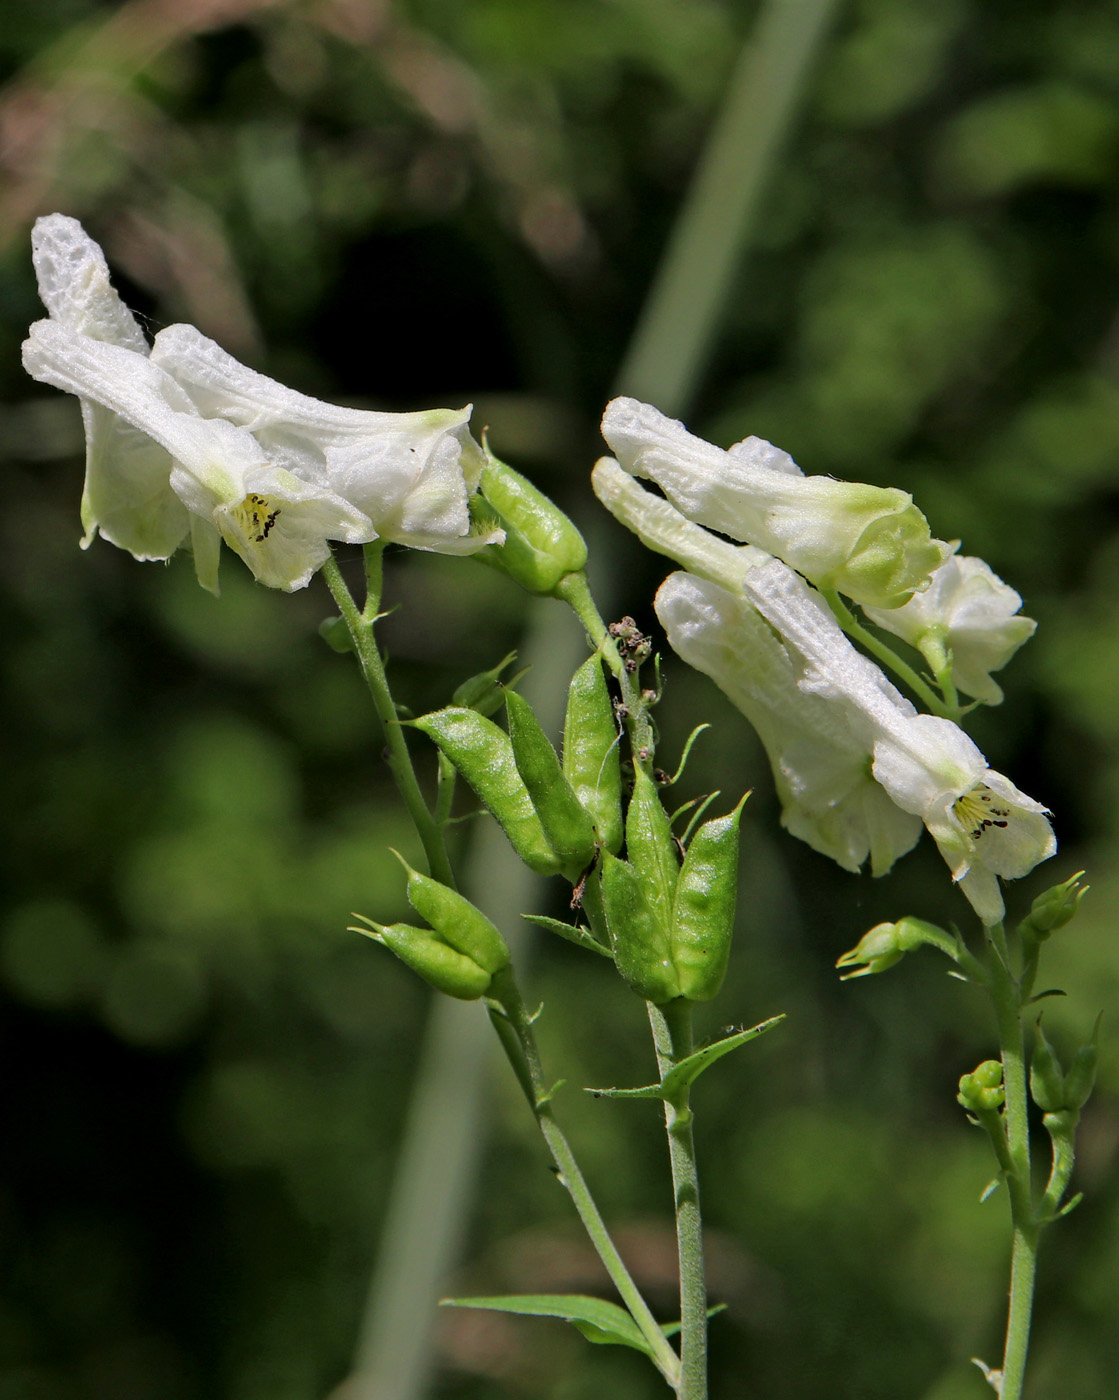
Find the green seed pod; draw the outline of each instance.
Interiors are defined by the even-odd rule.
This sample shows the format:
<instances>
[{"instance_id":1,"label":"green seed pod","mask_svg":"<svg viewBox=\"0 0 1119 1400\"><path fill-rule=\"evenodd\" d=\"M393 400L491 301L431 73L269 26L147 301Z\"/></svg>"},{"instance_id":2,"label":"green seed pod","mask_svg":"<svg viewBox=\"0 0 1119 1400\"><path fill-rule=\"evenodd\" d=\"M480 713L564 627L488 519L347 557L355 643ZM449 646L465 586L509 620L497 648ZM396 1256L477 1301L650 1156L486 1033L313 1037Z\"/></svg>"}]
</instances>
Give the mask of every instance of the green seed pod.
<instances>
[{"instance_id":1,"label":"green seed pod","mask_svg":"<svg viewBox=\"0 0 1119 1400\"><path fill-rule=\"evenodd\" d=\"M626 838L627 858L643 882L649 899L662 926L668 928L670 924L679 866L675 841L655 783L645 770L638 766L635 772L635 781L626 816Z\"/></svg>"},{"instance_id":2,"label":"green seed pod","mask_svg":"<svg viewBox=\"0 0 1119 1400\"><path fill-rule=\"evenodd\" d=\"M540 874L557 874L564 864L550 846L523 781L518 772L509 738L497 725L470 709L448 706L412 722L415 727L428 734L461 774L500 824L514 849L529 868Z\"/></svg>"},{"instance_id":3,"label":"green seed pod","mask_svg":"<svg viewBox=\"0 0 1119 1400\"><path fill-rule=\"evenodd\" d=\"M671 928L671 955L678 977L682 995L692 1000L709 1000L718 993L725 975L733 933L736 907L739 827L744 798L729 815L704 822L690 841L676 887Z\"/></svg>"},{"instance_id":4,"label":"green seed pod","mask_svg":"<svg viewBox=\"0 0 1119 1400\"><path fill-rule=\"evenodd\" d=\"M474 710L486 717L492 716L504 705L506 690L499 680L501 673L515 660L517 653L513 650L495 667L471 677L457 687L452 696L452 705Z\"/></svg>"},{"instance_id":5,"label":"green seed pod","mask_svg":"<svg viewBox=\"0 0 1119 1400\"><path fill-rule=\"evenodd\" d=\"M558 756L527 701L511 690L506 696L509 734L517 769L526 787L549 845L566 865L582 870L593 858L596 846L594 826L563 774Z\"/></svg>"},{"instance_id":6,"label":"green seed pod","mask_svg":"<svg viewBox=\"0 0 1119 1400\"><path fill-rule=\"evenodd\" d=\"M601 877L602 900L616 966L627 984L647 1001L662 1004L680 995L680 986L670 955L668 927L660 918L648 896L647 886L633 866L604 850L602 854Z\"/></svg>"},{"instance_id":7,"label":"green seed pod","mask_svg":"<svg viewBox=\"0 0 1119 1400\"><path fill-rule=\"evenodd\" d=\"M579 801L592 818L600 844L615 855L621 847L624 835L621 806L621 773L617 727L600 657L596 653L579 667L570 683L564 728L563 755L563 773Z\"/></svg>"},{"instance_id":8,"label":"green seed pod","mask_svg":"<svg viewBox=\"0 0 1119 1400\"><path fill-rule=\"evenodd\" d=\"M357 929L383 944L438 991L462 1000L478 999L486 993L491 981L491 974L468 957L440 941L430 931L403 924L379 927L379 932Z\"/></svg>"},{"instance_id":9,"label":"green seed pod","mask_svg":"<svg viewBox=\"0 0 1119 1400\"><path fill-rule=\"evenodd\" d=\"M1098 1061L1098 1039L1100 1022L1098 1018L1092 1041L1081 1048L1074 1057L1065 1076L1065 1108L1077 1112L1084 1106L1091 1094L1095 1084Z\"/></svg>"},{"instance_id":10,"label":"green seed pod","mask_svg":"<svg viewBox=\"0 0 1119 1400\"><path fill-rule=\"evenodd\" d=\"M408 898L414 909L429 923L443 941L456 951L468 957L490 975L509 965L511 959L507 945L495 925L469 901L455 890L411 868L398 852L394 852L408 875L407 892Z\"/></svg>"},{"instance_id":11,"label":"green seed pod","mask_svg":"<svg viewBox=\"0 0 1119 1400\"><path fill-rule=\"evenodd\" d=\"M486 449L487 462L481 477L480 492L506 530L505 544L489 546L474 556L509 574L530 593L551 594L564 575L582 570L586 563L587 551L583 538L569 518L546 496L521 475L497 459Z\"/></svg>"},{"instance_id":12,"label":"green seed pod","mask_svg":"<svg viewBox=\"0 0 1119 1400\"><path fill-rule=\"evenodd\" d=\"M1030 1065L1029 1078L1031 1096L1036 1104L1044 1111L1056 1111L1067 1107L1064 1075L1056 1054L1046 1037L1039 1020L1036 1026L1036 1041Z\"/></svg>"}]
</instances>

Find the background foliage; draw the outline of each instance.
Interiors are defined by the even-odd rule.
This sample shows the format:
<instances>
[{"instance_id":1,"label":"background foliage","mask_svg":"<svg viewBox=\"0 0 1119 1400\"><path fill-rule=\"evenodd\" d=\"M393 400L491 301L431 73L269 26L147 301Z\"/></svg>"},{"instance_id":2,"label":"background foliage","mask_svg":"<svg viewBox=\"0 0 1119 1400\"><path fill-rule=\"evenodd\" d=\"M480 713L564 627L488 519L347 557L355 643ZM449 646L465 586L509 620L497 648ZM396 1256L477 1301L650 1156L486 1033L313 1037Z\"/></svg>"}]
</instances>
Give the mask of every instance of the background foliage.
<instances>
[{"instance_id":1,"label":"background foliage","mask_svg":"<svg viewBox=\"0 0 1119 1400\"><path fill-rule=\"evenodd\" d=\"M315 636L329 603L320 583L292 598L264 591L227 560L220 604L196 589L188 562L144 569L104 544L77 552L81 451L77 406L22 376L17 348L38 308L26 237L36 213L75 213L106 249L127 298L157 326L188 319L254 365L313 394L396 409L473 400L495 443L589 524L596 422L752 7L738 0L128 0L8 0L0 43L0 455L3 459L3 913L0 925L0 1400L315 1400L346 1374L427 1001L419 985L381 951L342 931L353 907L397 917L402 881L384 846L409 840L377 754L358 677ZM790 450L806 469L912 489L939 536L961 538L1021 591L1040 633L1007 673L1008 702L972 727L993 764L1054 809L1062 850L1013 900L1088 865L1094 889L1079 920L1050 953L1048 1031L1070 1050L1116 1001L1119 805L1119 7L1113 0L848 0L826 44L689 425L723 444L754 432ZM1005 1274L1005 1202L980 1204L987 1150L954 1103L955 1081L993 1046L982 1012L928 954L882 978L840 987L830 964L875 921L905 913L965 922L968 910L927 848L882 882L848 876L780 832L765 763L743 724L706 682L670 661L663 752L671 757L697 718L714 718L687 775L691 790L749 788L738 957L710 1025L789 1012L787 1027L703 1082L699 1098L713 1292L731 1305L715 1329L715 1394L964 1400L990 1393L966 1359L997 1354ZM1045 1242L1034 1392L1098 1400L1113 1395L1119 1291L1118 1066L1112 1029L1083 1131L1080 1209ZM506 1074L496 1073L483 1195L456 1288L480 1292L601 1287ZM418 712L517 642L523 603L506 581L471 563L401 552L389 560L387 637L398 694ZM639 1359L592 1348L558 1325L463 1314L445 1319L438 1394L449 1399L659 1395ZM562 1106L607 1214L660 1308L672 1311L667 1178L653 1114L567 1094ZM639 1006L605 969L533 935L545 1047L572 1084L643 1083L650 1074ZM601 524L606 553L619 562L616 607L652 627L651 592L666 569Z\"/></svg>"}]
</instances>

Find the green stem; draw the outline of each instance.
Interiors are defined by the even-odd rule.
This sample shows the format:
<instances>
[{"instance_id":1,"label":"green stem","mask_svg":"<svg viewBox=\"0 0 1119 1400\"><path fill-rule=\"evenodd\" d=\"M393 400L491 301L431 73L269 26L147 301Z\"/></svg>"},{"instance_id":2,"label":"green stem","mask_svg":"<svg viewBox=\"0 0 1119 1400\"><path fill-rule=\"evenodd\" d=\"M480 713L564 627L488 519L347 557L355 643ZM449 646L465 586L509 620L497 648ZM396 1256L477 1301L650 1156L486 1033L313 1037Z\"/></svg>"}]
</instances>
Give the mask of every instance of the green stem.
<instances>
[{"instance_id":1,"label":"green stem","mask_svg":"<svg viewBox=\"0 0 1119 1400\"><path fill-rule=\"evenodd\" d=\"M382 657L374 635L374 627L381 601L383 546L379 542L366 547L367 598L364 610L359 610L333 556L324 563L322 572L351 636L356 654L382 728L386 746L386 760L423 846L432 877L453 888L455 882L442 828L433 816L422 794L388 684Z\"/></svg>"},{"instance_id":2,"label":"green stem","mask_svg":"<svg viewBox=\"0 0 1119 1400\"><path fill-rule=\"evenodd\" d=\"M496 976L490 998L502 1009L490 1016L514 1072L525 1093L561 1176L594 1246L630 1312L648 1342L654 1363L675 1389L679 1373L679 1361L622 1261L563 1133L553 1117L535 1038L511 965ZM399 790L423 844L433 877L453 887L455 883L441 823L431 812L423 798L390 691L384 665L374 634L383 587L382 545L365 546L367 597L364 609L359 610L332 556L322 571L350 634L386 740L386 757Z\"/></svg>"},{"instance_id":3,"label":"green stem","mask_svg":"<svg viewBox=\"0 0 1119 1400\"><path fill-rule=\"evenodd\" d=\"M835 590L821 589L822 593L845 633L856 640L879 661L901 678L934 714L958 722L959 707L950 707L913 668L893 651L891 647L860 624Z\"/></svg>"},{"instance_id":4,"label":"green stem","mask_svg":"<svg viewBox=\"0 0 1119 1400\"><path fill-rule=\"evenodd\" d=\"M997 1015L1006 1099L1004 1113L1008 1163L1007 1181L1013 1224L1013 1241L1009 1308L1000 1400L1021 1400L1030 1334L1040 1225L1034 1208L1029 1136L1027 1075L1024 1046L1021 989L1011 970L1006 935L1001 923L985 930L993 952L990 988Z\"/></svg>"},{"instance_id":5,"label":"green stem","mask_svg":"<svg viewBox=\"0 0 1119 1400\"><path fill-rule=\"evenodd\" d=\"M560 1180L569 1193L582 1222L613 1283L650 1348L654 1363L675 1390L680 1382L680 1360L659 1327L612 1240L566 1138L552 1114L550 1096L552 1091L544 1078L530 1019L509 968L495 976L489 997L497 1004L491 1015L557 1167ZM515 1043L518 1052L514 1058L511 1041Z\"/></svg>"},{"instance_id":6,"label":"green stem","mask_svg":"<svg viewBox=\"0 0 1119 1400\"><path fill-rule=\"evenodd\" d=\"M680 1285L681 1330L681 1374L678 1395L681 1400L707 1400L707 1299L700 1206L690 1093L687 1087L677 1100L664 1104L674 1194ZM662 1007L648 1003L648 1011L661 1079L694 1049L691 1002L681 998Z\"/></svg>"},{"instance_id":7,"label":"green stem","mask_svg":"<svg viewBox=\"0 0 1119 1400\"><path fill-rule=\"evenodd\" d=\"M555 596L569 605L579 619L596 648L600 650L608 666L618 682L627 714L627 726L634 760L651 772L654 746L652 725L638 679L627 668L592 596L586 573L579 572L566 575L555 588Z\"/></svg>"}]
</instances>

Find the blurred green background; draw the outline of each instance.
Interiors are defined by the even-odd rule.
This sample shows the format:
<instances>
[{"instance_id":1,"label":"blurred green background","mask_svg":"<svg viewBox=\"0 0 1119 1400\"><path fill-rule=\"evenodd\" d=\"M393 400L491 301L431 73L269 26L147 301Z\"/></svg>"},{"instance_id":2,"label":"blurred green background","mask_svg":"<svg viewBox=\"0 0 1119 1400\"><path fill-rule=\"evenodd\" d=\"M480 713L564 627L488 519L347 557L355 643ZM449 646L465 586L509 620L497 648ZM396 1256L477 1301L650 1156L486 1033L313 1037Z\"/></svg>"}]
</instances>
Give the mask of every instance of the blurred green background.
<instances>
[{"instance_id":1,"label":"blurred green background","mask_svg":"<svg viewBox=\"0 0 1119 1400\"><path fill-rule=\"evenodd\" d=\"M385 953L344 930L351 908L398 918L403 888L387 843L411 849L354 669L315 635L330 606L322 581L294 597L262 590L227 556L220 603L196 588L188 560L142 567L104 543L78 552L81 433L77 405L22 376L18 343L39 314L27 238L34 216L57 209L81 218L152 328L187 319L253 365L314 395L394 409L474 401L498 451L535 476L585 525L600 513L586 485L602 408L754 7L739 0L6 0L0 35L0 454L3 470L3 912L0 921L0 1400L320 1400L347 1375L428 1002L423 988ZM1039 634L1003 675L1009 699L971 726L993 765L1054 810L1061 853L1010 894L1012 907L1085 865L1094 888L1079 920L1048 954L1046 1030L1069 1053L1106 1011L1100 1088L1084 1117L1078 1183L1087 1200L1043 1245L1032 1394L1110 1400L1119 1370L1119 1069L1113 1021L1119 965L1119 5L1112 0L847 0L818 56L688 423L722 445L753 432L789 449L805 469L911 489L937 534L983 556L1022 594ZM668 659L662 754L671 761L693 723L713 719L689 766L688 791L757 789L747 808L738 958L706 1028L788 1012L787 1025L704 1080L697 1094L713 1294L730 1305L713 1328L714 1396L823 1400L977 1400L991 1393L967 1359L1000 1351L1007 1245L1005 1200L980 1205L988 1149L954 1102L956 1079L995 1048L983 1006L928 953L879 978L840 986L831 965L873 922L907 913L966 924L968 911L927 842L884 881L848 876L780 831L765 760L741 721L707 682ZM559 1105L608 1217L662 1316L672 1314L668 1181L654 1110L587 1099L573 1086L647 1082L651 1066L640 1006L604 967L536 933L531 981L550 1067L570 1081ZM505 1070L497 1069L483 1179L455 1286L459 1291L594 1291L604 1286ZM385 632L398 698L419 712L518 642L524 607L513 585L473 563L398 551L388 559ZM452 1313L440 1321L440 1400L643 1400L665 1392L639 1357L589 1346L561 1324ZM651 592L668 567L628 549L607 521L604 546L623 562L614 605L652 628Z\"/></svg>"}]
</instances>

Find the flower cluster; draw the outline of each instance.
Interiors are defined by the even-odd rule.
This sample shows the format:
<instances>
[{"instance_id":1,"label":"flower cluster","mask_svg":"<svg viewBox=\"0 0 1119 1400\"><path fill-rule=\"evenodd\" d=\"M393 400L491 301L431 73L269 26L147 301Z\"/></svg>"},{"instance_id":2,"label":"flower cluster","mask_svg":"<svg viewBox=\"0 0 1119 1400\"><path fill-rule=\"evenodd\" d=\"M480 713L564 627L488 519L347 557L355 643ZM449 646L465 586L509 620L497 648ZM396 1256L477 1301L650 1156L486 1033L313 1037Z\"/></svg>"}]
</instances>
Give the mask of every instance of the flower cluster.
<instances>
[{"instance_id":1,"label":"flower cluster","mask_svg":"<svg viewBox=\"0 0 1119 1400\"><path fill-rule=\"evenodd\" d=\"M826 595L842 593L860 604L871 620L918 648L937 678L988 704L1003 697L991 676L1034 631L1034 622L1016 615L1022 600L980 560L955 556L954 546L932 539L925 519L904 492L805 476L786 454L755 437L722 452L649 406L618 398L606 408L602 433L617 456L598 461L592 479L602 503L649 546L686 566L661 584L655 607L673 648L690 664L711 677L754 725L771 761L787 829L850 871L869 860L873 874L883 873L915 844L924 825L985 926L1001 922L1005 911L998 879L1022 877L1056 850L1045 809L988 766L981 751L954 721L918 710L846 636ZM643 489L636 476L654 479L664 497Z\"/></svg>"},{"instance_id":2,"label":"flower cluster","mask_svg":"<svg viewBox=\"0 0 1119 1400\"><path fill-rule=\"evenodd\" d=\"M50 318L33 324L24 347L24 366L33 377L76 395L81 402L88 451L82 505L85 546L98 534L142 560L165 560L189 540L200 584L216 592L221 541L237 552L261 583L288 590L304 587L330 554L330 540L363 544L379 538L449 554L469 554L503 538L503 531L472 532L469 506L485 461L468 431L470 409L391 414L333 406L302 395L240 364L190 325L172 325L159 333L150 347L135 318L112 287L103 253L73 218L55 214L38 220L33 235L33 254L40 292Z\"/></svg>"}]
</instances>

